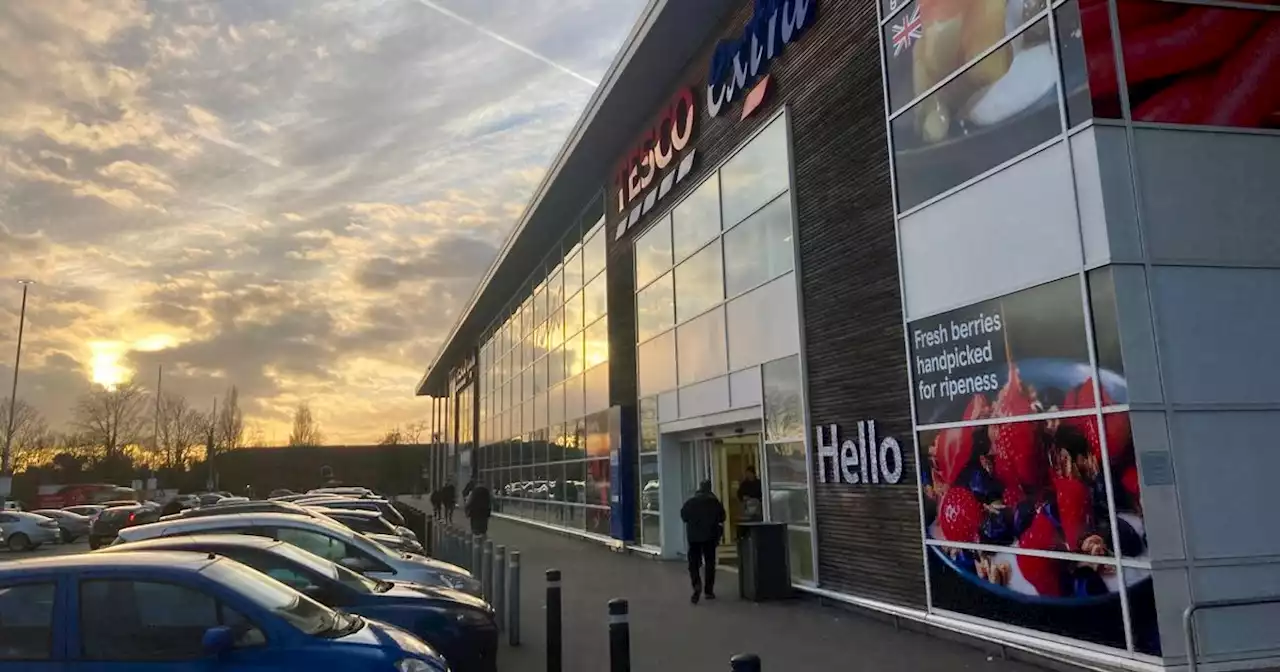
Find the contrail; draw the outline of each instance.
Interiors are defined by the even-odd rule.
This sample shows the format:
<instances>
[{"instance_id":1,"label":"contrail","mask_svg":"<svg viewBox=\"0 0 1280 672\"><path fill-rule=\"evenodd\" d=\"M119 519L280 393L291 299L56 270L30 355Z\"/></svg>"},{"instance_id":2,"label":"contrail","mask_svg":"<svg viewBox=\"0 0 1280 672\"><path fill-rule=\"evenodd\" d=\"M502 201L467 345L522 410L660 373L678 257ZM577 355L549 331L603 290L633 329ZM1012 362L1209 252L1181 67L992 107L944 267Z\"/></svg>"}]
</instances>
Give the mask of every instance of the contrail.
<instances>
[{"instance_id":1,"label":"contrail","mask_svg":"<svg viewBox=\"0 0 1280 672\"><path fill-rule=\"evenodd\" d=\"M421 4L461 23L505 45L533 58L593 87L598 87L598 83L532 50L438 4L432 0L416 0Z\"/></svg>"}]
</instances>

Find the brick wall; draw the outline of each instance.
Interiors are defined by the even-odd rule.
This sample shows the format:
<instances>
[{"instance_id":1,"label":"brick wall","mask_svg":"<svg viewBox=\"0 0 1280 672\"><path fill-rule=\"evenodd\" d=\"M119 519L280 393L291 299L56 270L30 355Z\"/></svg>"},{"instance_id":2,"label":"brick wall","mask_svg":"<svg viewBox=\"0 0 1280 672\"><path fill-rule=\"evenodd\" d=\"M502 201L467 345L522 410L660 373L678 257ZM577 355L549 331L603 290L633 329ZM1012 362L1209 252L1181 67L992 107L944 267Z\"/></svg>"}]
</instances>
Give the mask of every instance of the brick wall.
<instances>
[{"instance_id":1,"label":"brick wall","mask_svg":"<svg viewBox=\"0 0 1280 672\"><path fill-rule=\"evenodd\" d=\"M672 97L683 85L694 88L700 112L691 146L697 150L696 170L615 245L611 228L618 220L615 188L609 184L610 258L629 257L632 240L688 193L783 105L788 106L792 126L810 420L825 425L837 423L847 436L860 420L875 420L880 437L893 436L901 443L906 463L898 485L820 484L814 475L821 586L829 589L921 608L925 603L918 493L902 329L902 319L883 108L877 18L872 0L819 0L817 21L770 65L773 91L765 106L750 119L740 121L741 97L714 119L705 115L705 83L716 38L738 36L752 12L752 1L746 0L726 19L724 31L704 47L670 89ZM620 290L610 295L610 315L633 314L633 295ZM634 332L610 334L626 342L634 342ZM630 369L613 375L634 376L633 361Z\"/></svg>"}]
</instances>

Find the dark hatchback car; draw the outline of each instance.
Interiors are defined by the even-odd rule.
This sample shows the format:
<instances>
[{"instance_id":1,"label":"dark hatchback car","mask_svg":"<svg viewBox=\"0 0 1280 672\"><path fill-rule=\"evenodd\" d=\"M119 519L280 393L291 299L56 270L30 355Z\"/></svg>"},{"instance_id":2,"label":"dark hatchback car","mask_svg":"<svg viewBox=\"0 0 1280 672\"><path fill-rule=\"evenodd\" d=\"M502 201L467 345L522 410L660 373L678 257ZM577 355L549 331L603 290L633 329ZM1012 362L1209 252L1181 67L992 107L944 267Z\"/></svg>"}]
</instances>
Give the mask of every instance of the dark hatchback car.
<instances>
[{"instance_id":1,"label":"dark hatchback car","mask_svg":"<svg viewBox=\"0 0 1280 672\"><path fill-rule=\"evenodd\" d=\"M156 522L160 519L160 510L151 504L135 504L115 506L103 510L91 521L88 537L90 549L96 549L111 544L116 538L120 530L128 527Z\"/></svg>"},{"instance_id":2,"label":"dark hatchback car","mask_svg":"<svg viewBox=\"0 0 1280 672\"><path fill-rule=\"evenodd\" d=\"M229 558L260 571L329 607L399 627L424 640L444 656L454 672L496 672L498 633L494 609L483 600L457 591L420 585L416 583L387 581L369 578L285 542L248 535L209 534L169 537L136 542L104 549L98 553L124 553L136 551L190 551L215 554Z\"/></svg>"}]
</instances>

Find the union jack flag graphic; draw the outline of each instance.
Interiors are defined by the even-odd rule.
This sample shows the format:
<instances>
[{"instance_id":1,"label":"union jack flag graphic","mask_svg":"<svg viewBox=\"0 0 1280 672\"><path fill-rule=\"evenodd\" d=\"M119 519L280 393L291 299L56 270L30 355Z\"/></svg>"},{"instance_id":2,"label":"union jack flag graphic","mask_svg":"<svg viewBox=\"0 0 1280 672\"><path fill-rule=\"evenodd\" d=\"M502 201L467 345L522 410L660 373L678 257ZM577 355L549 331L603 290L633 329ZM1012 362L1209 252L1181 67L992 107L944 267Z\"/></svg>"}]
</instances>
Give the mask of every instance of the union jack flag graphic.
<instances>
[{"instance_id":1,"label":"union jack flag graphic","mask_svg":"<svg viewBox=\"0 0 1280 672\"><path fill-rule=\"evenodd\" d=\"M904 21L900 24L894 24L892 28L892 40L894 48L893 56L897 57L904 49L909 49L913 41L922 38L922 22L918 5L909 13L904 12Z\"/></svg>"}]
</instances>

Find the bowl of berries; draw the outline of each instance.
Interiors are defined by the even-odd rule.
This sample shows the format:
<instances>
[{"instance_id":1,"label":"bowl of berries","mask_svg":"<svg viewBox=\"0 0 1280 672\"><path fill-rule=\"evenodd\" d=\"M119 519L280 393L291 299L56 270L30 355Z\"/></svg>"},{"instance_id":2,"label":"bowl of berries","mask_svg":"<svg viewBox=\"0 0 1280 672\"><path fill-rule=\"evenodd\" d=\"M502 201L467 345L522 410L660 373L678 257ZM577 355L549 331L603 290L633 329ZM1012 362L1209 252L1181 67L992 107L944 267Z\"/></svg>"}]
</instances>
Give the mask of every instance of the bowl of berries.
<instances>
[{"instance_id":1,"label":"bowl of berries","mask_svg":"<svg viewBox=\"0 0 1280 672\"><path fill-rule=\"evenodd\" d=\"M958 401L952 416L974 424L922 432L920 462L929 549L953 571L992 592L1023 602L1081 603L1114 600L1122 587L1117 562L1120 557L1142 560L1148 555L1131 433L1127 412L1105 413L1099 423L1097 409L1112 407L1127 397L1123 376L1103 370L1095 379L1091 366L1062 359L1034 359L1010 365L1006 384L993 396L979 394ZM1131 585L1150 578L1147 572L1126 571L1124 582Z\"/></svg>"}]
</instances>

